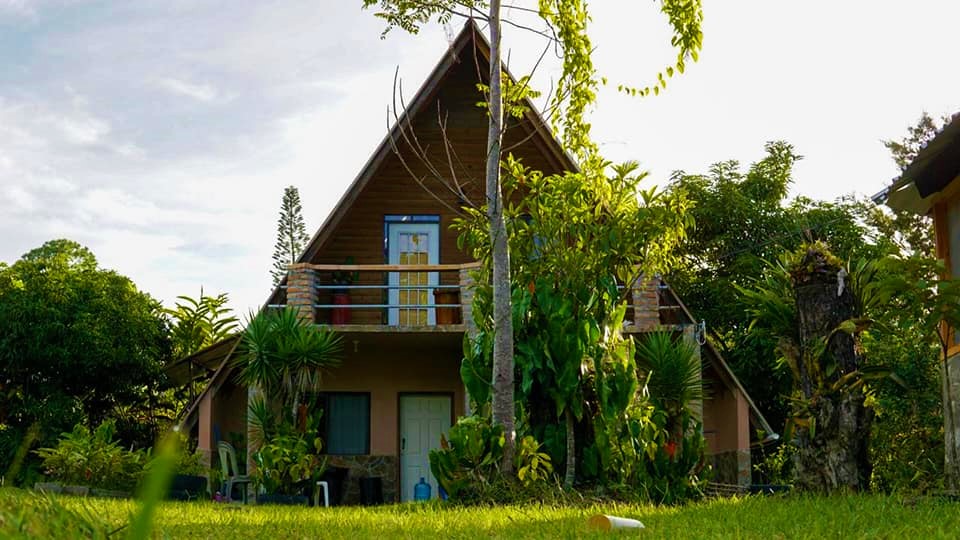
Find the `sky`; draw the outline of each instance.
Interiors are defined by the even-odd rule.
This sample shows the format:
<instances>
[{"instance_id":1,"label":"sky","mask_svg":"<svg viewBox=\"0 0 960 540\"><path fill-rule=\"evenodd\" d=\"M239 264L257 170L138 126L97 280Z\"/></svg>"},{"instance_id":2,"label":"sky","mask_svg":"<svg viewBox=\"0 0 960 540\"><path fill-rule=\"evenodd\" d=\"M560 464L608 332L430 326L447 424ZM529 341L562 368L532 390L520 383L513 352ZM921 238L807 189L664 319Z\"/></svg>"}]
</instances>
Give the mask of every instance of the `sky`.
<instances>
[{"instance_id":1,"label":"sky","mask_svg":"<svg viewBox=\"0 0 960 540\"><path fill-rule=\"evenodd\" d=\"M103 267L114 269L169 306L180 294L227 293L240 314L259 306L267 297L277 216L284 187L293 184L300 190L308 233L316 230L385 134L395 69L411 94L432 69L463 22L428 25L415 37L395 29L380 40L384 24L356 0L192 1L0 0L0 261L11 262L51 238L71 238L92 249ZM670 62L669 29L655 2L593 0L591 32L597 68L609 81L592 112L593 135L608 160L638 160L655 183L665 183L673 171L703 172L714 162L736 159L745 165L762 157L765 142L786 139L805 158L796 166L792 194L830 200L848 194L870 195L881 190L898 172L881 141L903 136L924 110L938 117L960 111L960 73L955 68L953 22L960 19L960 1L704 0L704 46L701 56L658 97L634 98L615 92L618 82L643 86ZM545 45L540 37L506 26L504 38L513 74L527 73ZM559 72L558 60L549 55L534 76L534 86L546 90ZM504 16L522 20L523 12L507 10Z\"/></svg>"}]
</instances>

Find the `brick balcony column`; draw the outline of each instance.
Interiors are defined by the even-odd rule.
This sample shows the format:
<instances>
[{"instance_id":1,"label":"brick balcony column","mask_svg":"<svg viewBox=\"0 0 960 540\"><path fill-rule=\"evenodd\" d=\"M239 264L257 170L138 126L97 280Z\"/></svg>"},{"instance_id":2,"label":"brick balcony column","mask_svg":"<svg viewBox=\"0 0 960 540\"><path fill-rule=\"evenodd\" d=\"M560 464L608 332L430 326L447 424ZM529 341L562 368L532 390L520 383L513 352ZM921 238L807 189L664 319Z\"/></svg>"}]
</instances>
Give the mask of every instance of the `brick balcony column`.
<instances>
[{"instance_id":1,"label":"brick balcony column","mask_svg":"<svg viewBox=\"0 0 960 540\"><path fill-rule=\"evenodd\" d=\"M287 306L298 310L301 319L312 323L316 320L314 306L317 302L318 296L316 286L316 271L307 264L302 263L290 264L288 269L286 297Z\"/></svg>"},{"instance_id":2,"label":"brick balcony column","mask_svg":"<svg viewBox=\"0 0 960 540\"><path fill-rule=\"evenodd\" d=\"M474 294L474 279L471 273L474 268L468 267L461 267L459 271L460 299L462 314L462 320L468 336L475 338L478 331L473 317L472 308L472 302Z\"/></svg>"},{"instance_id":3,"label":"brick balcony column","mask_svg":"<svg viewBox=\"0 0 960 540\"><path fill-rule=\"evenodd\" d=\"M467 336L472 339L476 338L478 331L476 324L473 317L472 304L475 282L471 272L474 269L470 267L461 267L459 271L460 299L462 314L462 320L465 327L465 331ZM464 384L464 415L468 417L471 413L471 400L468 392Z\"/></svg>"},{"instance_id":4,"label":"brick balcony column","mask_svg":"<svg viewBox=\"0 0 960 540\"><path fill-rule=\"evenodd\" d=\"M660 324L659 301L659 278L648 279L641 275L631 286L632 291L632 301L634 313L634 324L639 331L651 331L656 329Z\"/></svg>"}]
</instances>

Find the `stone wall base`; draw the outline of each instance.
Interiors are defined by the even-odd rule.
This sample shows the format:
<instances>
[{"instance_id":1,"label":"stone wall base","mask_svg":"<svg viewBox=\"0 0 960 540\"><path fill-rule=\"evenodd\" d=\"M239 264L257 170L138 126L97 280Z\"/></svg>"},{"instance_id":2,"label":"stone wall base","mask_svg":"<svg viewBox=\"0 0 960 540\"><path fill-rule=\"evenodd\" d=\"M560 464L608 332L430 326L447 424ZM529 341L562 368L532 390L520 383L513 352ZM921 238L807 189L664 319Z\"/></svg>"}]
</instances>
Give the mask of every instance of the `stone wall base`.
<instances>
[{"instance_id":1,"label":"stone wall base","mask_svg":"<svg viewBox=\"0 0 960 540\"><path fill-rule=\"evenodd\" d=\"M720 452L707 457L712 460L714 472L713 482L746 486L751 485L751 462L749 450L733 450L735 451Z\"/></svg>"},{"instance_id":2,"label":"stone wall base","mask_svg":"<svg viewBox=\"0 0 960 540\"><path fill-rule=\"evenodd\" d=\"M361 455L351 456L340 456L330 455L327 462L329 466L343 467L350 470L346 483L342 505L356 505L361 503L359 478L376 477L382 477L383 499L385 503L391 503L399 500L397 487L398 465L398 458L394 456Z\"/></svg>"}]
</instances>

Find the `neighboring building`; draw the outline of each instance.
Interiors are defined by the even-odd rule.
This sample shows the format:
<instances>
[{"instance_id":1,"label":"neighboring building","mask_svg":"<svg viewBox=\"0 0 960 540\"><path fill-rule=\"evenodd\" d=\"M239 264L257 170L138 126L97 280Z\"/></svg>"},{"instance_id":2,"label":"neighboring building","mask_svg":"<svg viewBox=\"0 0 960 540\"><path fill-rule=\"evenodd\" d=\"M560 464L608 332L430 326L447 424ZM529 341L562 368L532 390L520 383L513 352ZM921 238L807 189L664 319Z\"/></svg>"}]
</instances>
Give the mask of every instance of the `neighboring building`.
<instances>
[{"instance_id":1,"label":"neighboring building","mask_svg":"<svg viewBox=\"0 0 960 540\"><path fill-rule=\"evenodd\" d=\"M873 198L878 201L884 198L891 208L934 217L936 256L944 262L945 278L960 279L960 114L955 114L949 123L931 140L923 147L890 188ZM960 332L944 325L942 330L947 344L946 358L944 365L944 411L948 469L957 465L951 459L960 459L960 364Z\"/></svg>"},{"instance_id":2,"label":"neighboring building","mask_svg":"<svg viewBox=\"0 0 960 540\"><path fill-rule=\"evenodd\" d=\"M421 476L430 479L427 451L439 446L440 437L469 407L459 372L464 334L471 330L469 270L476 263L458 247L451 223L464 199L483 200L487 121L485 111L476 105L484 98L477 88L478 77L488 72L488 45L473 23L468 23L388 134L310 242L299 262L267 302L267 308L281 305L296 306L304 316L341 334L345 348L344 362L323 380L324 437L331 464L350 467L352 477L382 476L387 500L407 500ZM703 376L710 384L710 394L703 404L704 430L721 482L749 484L751 420L756 431L773 433L729 368L712 346L702 347ZM234 337L181 361L173 370L182 381L200 374L211 381L182 419L183 428L196 435L201 450L212 453L217 441L244 439L247 390L235 384L229 359L240 339ZM503 146L530 166L548 174L576 168L532 106L522 119L511 120ZM695 339L695 320L669 288L657 279L635 290L626 333L637 334L664 325ZM453 168L463 192L448 190L437 178ZM419 159L409 146L424 148L427 159ZM356 480L347 489L348 500L357 496ZM445 151L445 135L452 153Z\"/></svg>"}]
</instances>

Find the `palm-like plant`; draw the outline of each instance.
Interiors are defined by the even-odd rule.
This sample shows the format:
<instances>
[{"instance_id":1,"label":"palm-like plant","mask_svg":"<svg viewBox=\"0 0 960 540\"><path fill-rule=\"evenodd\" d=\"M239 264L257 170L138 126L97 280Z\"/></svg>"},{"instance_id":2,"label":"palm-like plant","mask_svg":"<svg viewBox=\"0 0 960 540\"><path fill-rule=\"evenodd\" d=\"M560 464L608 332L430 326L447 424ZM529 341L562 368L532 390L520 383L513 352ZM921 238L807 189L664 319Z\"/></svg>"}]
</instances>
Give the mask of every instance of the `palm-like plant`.
<instances>
[{"instance_id":1,"label":"palm-like plant","mask_svg":"<svg viewBox=\"0 0 960 540\"><path fill-rule=\"evenodd\" d=\"M286 308L278 311L266 311L250 318L242 338L235 366L238 370L237 380L240 384L260 389L259 394L251 399L248 412L253 436L251 441L252 447L260 447L295 417L303 393L319 390L323 371L339 365L342 351L341 339L335 333L321 329L301 318L295 309Z\"/></svg>"},{"instance_id":2,"label":"palm-like plant","mask_svg":"<svg viewBox=\"0 0 960 540\"><path fill-rule=\"evenodd\" d=\"M660 331L649 334L637 342L636 349L637 366L646 375L646 388L653 403L667 413L669 419L679 419L684 411L690 411L692 403L704 400L704 388L701 373L700 358L693 344L681 339L676 339L669 332Z\"/></svg>"},{"instance_id":3,"label":"palm-like plant","mask_svg":"<svg viewBox=\"0 0 960 540\"><path fill-rule=\"evenodd\" d=\"M226 305L229 300L225 293L215 296L205 295L201 287L199 299L188 296L178 296L174 309L164 309L163 313L173 319L172 330L175 357L180 358L185 357L232 335L237 327L237 318L229 314L230 310Z\"/></svg>"},{"instance_id":4,"label":"palm-like plant","mask_svg":"<svg viewBox=\"0 0 960 540\"><path fill-rule=\"evenodd\" d=\"M335 333L321 329L301 318L295 309L286 308L278 311L266 311L250 318L244 333L235 365L239 369L238 380L241 384L260 387L265 394L278 397L287 404L296 399L304 392L318 390L323 371L339 365L342 348L341 340Z\"/></svg>"}]
</instances>

